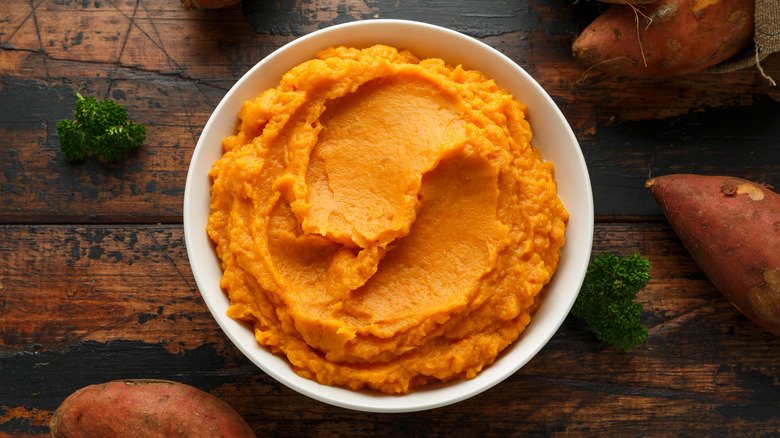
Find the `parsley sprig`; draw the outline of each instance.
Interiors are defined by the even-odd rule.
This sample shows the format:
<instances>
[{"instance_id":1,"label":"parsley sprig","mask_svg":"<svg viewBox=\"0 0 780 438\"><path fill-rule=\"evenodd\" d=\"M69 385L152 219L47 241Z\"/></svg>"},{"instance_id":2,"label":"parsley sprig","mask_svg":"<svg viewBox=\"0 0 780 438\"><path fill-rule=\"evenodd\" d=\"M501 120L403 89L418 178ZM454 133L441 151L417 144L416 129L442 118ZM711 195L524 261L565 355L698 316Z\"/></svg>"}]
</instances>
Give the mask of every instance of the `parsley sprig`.
<instances>
[{"instance_id":1,"label":"parsley sprig","mask_svg":"<svg viewBox=\"0 0 780 438\"><path fill-rule=\"evenodd\" d=\"M91 153L96 156L103 157L108 161L117 161L124 153L136 148L146 140L146 130L145 126L131 122L124 107L109 99L99 101L91 96L83 96L77 92L77 100L74 112L74 120L64 119L57 123L56 128L61 150L68 160L72 162L82 161Z\"/></svg>"},{"instance_id":2,"label":"parsley sprig","mask_svg":"<svg viewBox=\"0 0 780 438\"><path fill-rule=\"evenodd\" d=\"M651 277L649 273L651 269L650 261L636 253L624 259L606 251L595 257L588 267L582 287L571 311L573 315L584 320L599 340L612 345L619 350L627 351L643 343L647 338L647 329L640 321L642 306L634 301L638 291L644 288Z\"/></svg>"}]
</instances>

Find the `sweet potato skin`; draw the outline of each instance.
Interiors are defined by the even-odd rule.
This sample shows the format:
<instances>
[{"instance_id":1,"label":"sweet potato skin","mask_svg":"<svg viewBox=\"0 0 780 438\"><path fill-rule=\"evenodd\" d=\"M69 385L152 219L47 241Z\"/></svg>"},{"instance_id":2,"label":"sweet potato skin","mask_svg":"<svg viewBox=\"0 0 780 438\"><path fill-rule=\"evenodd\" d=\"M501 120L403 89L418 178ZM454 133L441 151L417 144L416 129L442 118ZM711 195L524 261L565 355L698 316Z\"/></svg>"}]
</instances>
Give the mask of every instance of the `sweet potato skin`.
<instances>
[{"instance_id":1,"label":"sweet potato skin","mask_svg":"<svg viewBox=\"0 0 780 438\"><path fill-rule=\"evenodd\" d=\"M107 382L82 388L67 397L54 413L50 423L52 438L127 437L256 437L253 432L239 414L223 401L199 389L173 381L150 379L133 379Z\"/></svg>"},{"instance_id":2,"label":"sweet potato skin","mask_svg":"<svg viewBox=\"0 0 780 438\"><path fill-rule=\"evenodd\" d=\"M780 196L768 187L744 179L725 176L712 176L685 174L672 174L651 179L646 184L652 196L667 218L670 224L701 269L717 289L723 293L742 313L755 323L773 334L780 336Z\"/></svg>"},{"instance_id":3,"label":"sweet potato skin","mask_svg":"<svg viewBox=\"0 0 780 438\"><path fill-rule=\"evenodd\" d=\"M631 6L623 4L612 5L580 34L572 46L573 55L583 66L617 76L638 77L674 76L694 73L715 65L741 52L751 43L754 29L754 0L660 0L653 4Z\"/></svg>"}]
</instances>

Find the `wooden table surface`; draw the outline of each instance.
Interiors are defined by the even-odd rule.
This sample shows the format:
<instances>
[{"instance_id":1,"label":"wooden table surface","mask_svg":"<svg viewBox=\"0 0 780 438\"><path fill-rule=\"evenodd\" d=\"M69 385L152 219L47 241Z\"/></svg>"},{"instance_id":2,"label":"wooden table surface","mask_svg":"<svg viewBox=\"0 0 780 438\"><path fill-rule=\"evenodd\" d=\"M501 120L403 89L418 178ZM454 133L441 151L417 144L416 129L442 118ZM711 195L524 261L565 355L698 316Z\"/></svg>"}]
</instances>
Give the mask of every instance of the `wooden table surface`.
<instances>
[{"instance_id":1,"label":"wooden table surface","mask_svg":"<svg viewBox=\"0 0 780 438\"><path fill-rule=\"evenodd\" d=\"M236 409L260 436L776 436L780 431L780 340L750 323L711 285L688 254L644 188L646 178L676 172L734 175L780 187L780 91L753 69L722 75L698 74L680 78L648 80L615 79L585 72L571 59L571 41L599 11L597 3L569 0L433 0L422 2L392 0L260 0L217 11L183 11L178 0L6 0L0 8L0 381L0 436L47 436L50 416L65 397L82 386L116 379L161 378L186 383L217 395ZM243 357L216 325L199 293L188 262L182 226L183 194L189 161L202 128L221 98L243 73L278 47L318 29L339 23L378 18L414 19L452 28L480 39L512 58L540 82L565 114L579 141L590 171L595 200L596 224L593 252L640 253L651 260L653 280L638 294L650 339L628 354L599 343L582 323L570 316L545 348L516 374L484 393L448 407L410 414L373 414L347 410L314 401L279 384ZM127 107L132 118L148 127L148 139L139 150L108 166L93 159L70 165L60 152L54 125L71 116L77 89L84 94L113 99ZM780 54L763 61L765 72L780 81Z\"/></svg>"}]
</instances>

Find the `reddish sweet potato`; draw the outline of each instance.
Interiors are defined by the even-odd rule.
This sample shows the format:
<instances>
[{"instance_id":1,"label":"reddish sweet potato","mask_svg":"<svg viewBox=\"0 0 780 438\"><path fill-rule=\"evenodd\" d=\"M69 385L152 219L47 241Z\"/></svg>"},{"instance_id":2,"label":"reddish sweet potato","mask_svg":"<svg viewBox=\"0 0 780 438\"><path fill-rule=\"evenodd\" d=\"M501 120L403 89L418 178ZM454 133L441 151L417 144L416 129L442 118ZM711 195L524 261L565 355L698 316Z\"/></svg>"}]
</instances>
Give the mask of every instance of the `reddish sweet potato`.
<instances>
[{"instance_id":1,"label":"reddish sweet potato","mask_svg":"<svg viewBox=\"0 0 780 438\"><path fill-rule=\"evenodd\" d=\"M707 277L745 316L768 331L780 336L780 196L767 187L740 178L683 174L677 174L654 178L645 183L654 199L683 243Z\"/></svg>"},{"instance_id":2,"label":"reddish sweet potato","mask_svg":"<svg viewBox=\"0 0 780 438\"><path fill-rule=\"evenodd\" d=\"M752 42L755 0L660 0L650 5L612 5L586 28L574 42L572 48L574 57L586 67L619 76L640 77L672 76L694 73L724 61L745 49Z\"/></svg>"},{"instance_id":3,"label":"reddish sweet potato","mask_svg":"<svg viewBox=\"0 0 780 438\"><path fill-rule=\"evenodd\" d=\"M182 7L187 10L196 9L212 9L221 8L233 5L238 3L242 0L181 0Z\"/></svg>"},{"instance_id":4,"label":"reddish sweet potato","mask_svg":"<svg viewBox=\"0 0 780 438\"><path fill-rule=\"evenodd\" d=\"M85 387L75 392L65 399L55 412L50 422L50 428L53 438L98 437L255 437L255 435L239 414L223 401L205 392L190 386L165 380L121 380Z\"/></svg>"}]
</instances>

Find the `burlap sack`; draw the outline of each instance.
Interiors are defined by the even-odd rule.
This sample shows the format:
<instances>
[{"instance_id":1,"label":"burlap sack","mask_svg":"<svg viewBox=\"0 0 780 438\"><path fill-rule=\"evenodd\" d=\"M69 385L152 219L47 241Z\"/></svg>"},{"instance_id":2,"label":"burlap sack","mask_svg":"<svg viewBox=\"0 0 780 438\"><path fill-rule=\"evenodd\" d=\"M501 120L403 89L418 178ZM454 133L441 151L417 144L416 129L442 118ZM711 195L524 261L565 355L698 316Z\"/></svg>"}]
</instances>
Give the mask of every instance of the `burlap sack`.
<instances>
[{"instance_id":1,"label":"burlap sack","mask_svg":"<svg viewBox=\"0 0 780 438\"><path fill-rule=\"evenodd\" d=\"M771 54L780 51L780 0L755 0L754 46L744 52L709 69L712 73L726 73L753 66L757 67L762 76L767 79L772 86L777 86L775 80L766 74L761 65L761 61Z\"/></svg>"}]
</instances>

